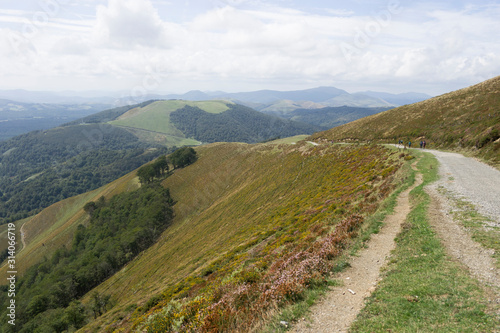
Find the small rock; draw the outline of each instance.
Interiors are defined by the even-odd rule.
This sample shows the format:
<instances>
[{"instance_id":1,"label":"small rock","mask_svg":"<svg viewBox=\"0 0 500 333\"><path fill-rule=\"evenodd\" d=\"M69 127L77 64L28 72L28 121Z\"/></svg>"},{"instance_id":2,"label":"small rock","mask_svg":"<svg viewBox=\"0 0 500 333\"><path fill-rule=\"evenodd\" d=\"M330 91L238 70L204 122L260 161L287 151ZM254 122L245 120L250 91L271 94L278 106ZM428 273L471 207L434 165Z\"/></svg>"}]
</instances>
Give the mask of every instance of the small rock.
<instances>
[{"instance_id":1,"label":"small rock","mask_svg":"<svg viewBox=\"0 0 500 333\"><path fill-rule=\"evenodd\" d=\"M280 321L280 324L285 327L288 328L289 323L285 321Z\"/></svg>"}]
</instances>

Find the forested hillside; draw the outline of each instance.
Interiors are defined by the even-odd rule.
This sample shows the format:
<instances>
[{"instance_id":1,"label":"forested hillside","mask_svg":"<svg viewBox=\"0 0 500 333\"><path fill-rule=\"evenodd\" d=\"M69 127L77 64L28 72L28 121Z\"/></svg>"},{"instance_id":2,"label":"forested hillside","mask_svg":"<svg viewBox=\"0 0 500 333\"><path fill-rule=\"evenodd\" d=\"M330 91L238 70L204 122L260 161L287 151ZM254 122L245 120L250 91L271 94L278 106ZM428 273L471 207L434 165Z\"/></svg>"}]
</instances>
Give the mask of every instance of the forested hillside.
<instances>
[{"instance_id":1,"label":"forested hillside","mask_svg":"<svg viewBox=\"0 0 500 333\"><path fill-rule=\"evenodd\" d=\"M229 102L219 101L190 102L173 100L174 101L150 101L135 105L116 108L104 111L47 131L37 131L22 135L0 143L0 224L27 217L60 200L95 189L116 179L147 162L180 146L219 141L240 142L257 142L279 137L284 137L300 134L311 134L320 127L268 116L246 107Z\"/></svg>"},{"instance_id":2,"label":"forested hillside","mask_svg":"<svg viewBox=\"0 0 500 333\"><path fill-rule=\"evenodd\" d=\"M244 106L236 104L230 104L228 110L221 113L214 114L206 112L196 107L186 106L172 113L170 116L172 123L187 136L203 142L213 143L214 142L239 142L254 143L278 137L287 137L299 134L304 134L311 133L321 128L301 122L293 122L263 114Z\"/></svg>"},{"instance_id":3,"label":"forested hillside","mask_svg":"<svg viewBox=\"0 0 500 333\"><path fill-rule=\"evenodd\" d=\"M297 109L290 112L264 112L266 113L282 117L286 119L302 122L321 127L324 130L339 126L361 118L376 114L391 109L387 107L384 108L380 107L376 108L358 107L342 106L340 107L327 107L316 109Z\"/></svg>"},{"instance_id":4,"label":"forested hillside","mask_svg":"<svg viewBox=\"0 0 500 333\"><path fill-rule=\"evenodd\" d=\"M46 131L37 131L22 135L0 143L0 222L4 223L26 217L60 200L97 188L114 180L160 155L167 152L167 148L156 145L142 143L135 136L123 129L101 124L68 126Z\"/></svg>"},{"instance_id":5,"label":"forested hillside","mask_svg":"<svg viewBox=\"0 0 500 333\"><path fill-rule=\"evenodd\" d=\"M120 194L113 197L108 201L103 197L96 201L84 205L89 217L88 223L79 225L74 235L70 248L61 247L50 257L28 269L17 282L17 319L15 327L4 322L1 332L61 332L70 328L80 328L86 321L85 307L77 300L112 275L140 253L152 245L171 222L173 217L172 205L174 204L167 189L156 182L134 191ZM102 314L109 306L110 296L94 294L94 302L86 309L96 317ZM2 309L6 309L8 298L2 295L0 299Z\"/></svg>"}]
</instances>

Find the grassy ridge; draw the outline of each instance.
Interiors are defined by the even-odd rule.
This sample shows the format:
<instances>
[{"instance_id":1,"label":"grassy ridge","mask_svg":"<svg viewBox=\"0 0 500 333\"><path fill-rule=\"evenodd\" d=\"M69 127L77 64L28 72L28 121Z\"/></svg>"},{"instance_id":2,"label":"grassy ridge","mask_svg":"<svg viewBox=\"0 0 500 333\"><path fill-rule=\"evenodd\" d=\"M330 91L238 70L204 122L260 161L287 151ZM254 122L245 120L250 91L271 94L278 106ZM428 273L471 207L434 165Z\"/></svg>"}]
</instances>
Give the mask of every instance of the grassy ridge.
<instances>
[{"instance_id":1,"label":"grassy ridge","mask_svg":"<svg viewBox=\"0 0 500 333\"><path fill-rule=\"evenodd\" d=\"M221 113L229 109L227 105L230 102L218 101L212 101L196 102L176 100L171 100L167 101L161 101L155 102L144 107L140 107L130 110L119 117L115 120L110 122L110 124L119 126L142 129L144 130L166 134L170 136L181 138L185 138L184 134L173 125L170 120L170 113L171 113L187 105L190 106L195 106L209 113Z\"/></svg>"},{"instance_id":2,"label":"grassy ridge","mask_svg":"<svg viewBox=\"0 0 500 333\"><path fill-rule=\"evenodd\" d=\"M303 142L293 145L262 144L258 145L234 144L216 144L198 148L199 160L194 164L178 171L164 182L177 202L174 207L176 219L157 244L99 287L97 291L102 294L110 294L117 306L94 323L86 327L84 331L101 331L109 324L109 330L119 327L129 328L133 325L143 325L155 311L163 311L169 302L188 297L187 302L193 306L207 306L216 291L237 281L253 281L252 276L271 279L273 262L302 249L315 248L315 241L322 242L338 223L359 223L362 219L350 219L351 214L363 216L374 212L383 198L391 192L393 175L401 167L396 153L377 146L315 146ZM198 329L211 321L196 321L188 323L184 323ZM196 305L196 294L206 300ZM244 323L249 317L237 319ZM137 307L135 314L130 313Z\"/></svg>"},{"instance_id":3,"label":"grassy ridge","mask_svg":"<svg viewBox=\"0 0 500 333\"><path fill-rule=\"evenodd\" d=\"M416 146L420 140L425 139L428 144L428 148L442 148L458 150L480 157L495 165L500 165L500 112L497 107L500 103L500 76L482 83L421 102L396 108L379 114L367 117L322 133L316 133L312 138L317 140L322 139L338 141L368 141L396 143L398 139L411 140Z\"/></svg>"},{"instance_id":4,"label":"grassy ridge","mask_svg":"<svg viewBox=\"0 0 500 333\"><path fill-rule=\"evenodd\" d=\"M437 162L432 156L425 156L419 163L419 170L424 174L424 183L413 190L411 196L413 207L397 240L397 247L384 274L384 278L351 328L353 332L391 331L396 332L434 332L438 331L455 332L492 332L500 326L498 318L490 314L484 291L475 279L471 278L466 270L447 256L442 245L429 224L427 213L430 200L423 187L437 178Z\"/></svg>"}]
</instances>

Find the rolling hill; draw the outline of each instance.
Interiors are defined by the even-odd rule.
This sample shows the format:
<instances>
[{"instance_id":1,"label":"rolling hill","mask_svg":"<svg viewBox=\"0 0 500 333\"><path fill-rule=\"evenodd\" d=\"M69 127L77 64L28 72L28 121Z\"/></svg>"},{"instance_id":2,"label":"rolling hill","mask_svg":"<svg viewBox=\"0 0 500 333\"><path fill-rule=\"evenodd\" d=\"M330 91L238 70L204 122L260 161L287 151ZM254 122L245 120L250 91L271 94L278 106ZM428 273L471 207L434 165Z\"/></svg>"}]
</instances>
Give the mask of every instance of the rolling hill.
<instances>
[{"instance_id":1,"label":"rolling hill","mask_svg":"<svg viewBox=\"0 0 500 333\"><path fill-rule=\"evenodd\" d=\"M396 143L400 139L417 143L421 140L426 140L428 148L452 149L482 158L494 165L500 165L500 108L500 77L496 77L476 85L436 97L417 103L403 106L358 120L330 130L313 135L311 139L318 140L328 140L352 142L357 141L364 141Z\"/></svg>"},{"instance_id":2,"label":"rolling hill","mask_svg":"<svg viewBox=\"0 0 500 333\"><path fill-rule=\"evenodd\" d=\"M20 300L19 307L39 314L32 323L33 327L52 327L56 325L79 325L86 323L81 332L110 332L114 330L146 329L152 325L160 331L176 325L191 325L195 331L208 331L215 326L219 330L230 330L237 325L254 326L277 305L288 303L308 285L322 276L362 226L364 218L369 218L394 188L396 174L402 164L396 153L379 146L312 145L304 142L254 144L220 143L197 147L198 162L178 170L160 183L170 191L174 201L174 220L155 245L140 254L130 263L83 298L80 303L74 303L67 309L53 309L43 313L37 305L41 298ZM88 225L88 218L83 210L86 202L137 189L137 175L133 172L102 188L55 204L23 224L26 246L18 255L26 264L18 269L22 277L27 265L43 262L63 244L70 250L79 224ZM92 313L93 301L107 298L111 305L94 321ZM306 268L310 272L301 276L301 282L288 281L284 275ZM82 309L86 322L71 321L65 314L75 314L74 309ZM245 290L241 296L254 299L252 309L232 298ZM221 322L213 316L218 313L228 317ZM57 259L49 259L52 263L62 260L60 250ZM178 316L184 318L180 323L171 322ZM222 306L221 299L226 299L229 307ZM259 295L269 295L259 301ZM277 290L265 286L279 286ZM235 316L231 309L240 313Z\"/></svg>"},{"instance_id":3,"label":"rolling hill","mask_svg":"<svg viewBox=\"0 0 500 333\"><path fill-rule=\"evenodd\" d=\"M58 201L102 186L176 147L221 141L251 143L301 134L311 134L320 127L266 115L246 107L229 102L219 101L206 101L196 102L173 100L169 101L149 101L136 105L116 108L103 111L46 131L31 132L0 143L0 223L27 217Z\"/></svg>"},{"instance_id":4,"label":"rolling hill","mask_svg":"<svg viewBox=\"0 0 500 333\"><path fill-rule=\"evenodd\" d=\"M263 90L248 92L239 92L235 93L217 92L206 93L201 91L191 91L185 94L177 94L162 96L163 99L181 99L197 101L212 99L217 99L230 100L250 107L260 111L278 112L281 111L292 111L298 108L313 108L349 106L352 107L391 107L418 102L432 97L421 93L411 93L395 94L371 91L354 93L348 93L347 91L333 87L317 87L317 88L289 91Z\"/></svg>"},{"instance_id":5,"label":"rolling hill","mask_svg":"<svg viewBox=\"0 0 500 333\"><path fill-rule=\"evenodd\" d=\"M170 100L166 101L155 101L143 107L139 107L129 110L110 122L111 125L128 129L141 138L148 133L164 136L167 145L189 145L218 142L238 142L253 143L277 137L286 137L301 134L311 134L320 128L313 125L281 119L277 117L266 115L247 107L230 102L217 100L192 102L192 101Z\"/></svg>"}]
</instances>

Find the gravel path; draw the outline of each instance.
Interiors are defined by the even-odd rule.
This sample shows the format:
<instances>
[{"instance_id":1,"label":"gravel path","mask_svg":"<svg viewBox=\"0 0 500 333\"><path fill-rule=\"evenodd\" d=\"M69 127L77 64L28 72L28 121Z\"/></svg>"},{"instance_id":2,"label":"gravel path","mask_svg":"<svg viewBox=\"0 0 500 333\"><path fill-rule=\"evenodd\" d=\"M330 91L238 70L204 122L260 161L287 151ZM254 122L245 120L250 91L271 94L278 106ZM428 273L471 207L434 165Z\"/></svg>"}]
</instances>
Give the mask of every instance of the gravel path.
<instances>
[{"instance_id":1,"label":"gravel path","mask_svg":"<svg viewBox=\"0 0 500 333\"><path fill-rule=\"evenodd\" d=\"M495 220L500 227L500 171L494 168L473 159L465 157L459 154L430 150L425 151L431 153L438 159L440 164L439 171L441 179L435 184L443 186L450 191L470 202L474 204L480 213Z\"/></svg>"},{"instance_id":2,"label":"gravel path","mask_svg":"<svg viewBox=\"0 0 500 333\"><path fill-rule=\"evenodd\" d=\"M483 247L471 239L469 234L458 221L454 220L453 215L449 213L455 210L453 201L442 195L438 188L443 187L455 196L472 203L478 212L491 218L493 222L488 222L489 226L500 227L500 171L473 159L465 157L459 154L429 150L438 160L440 164L439 171L440 179L426 188L432 199L432 203L429 212L431 224L441 239L449 254L468 268L471 274L488 286L494 287L490 296L492 302L500 304L500 273L495 265L495 261L493 257L494 251Z\"/></svg>"}]
</instances>

